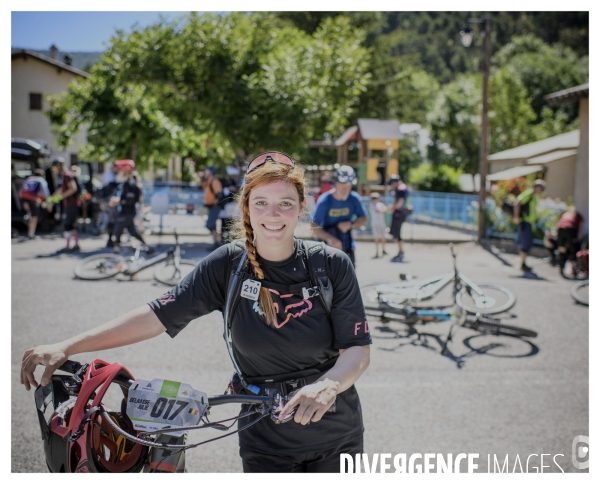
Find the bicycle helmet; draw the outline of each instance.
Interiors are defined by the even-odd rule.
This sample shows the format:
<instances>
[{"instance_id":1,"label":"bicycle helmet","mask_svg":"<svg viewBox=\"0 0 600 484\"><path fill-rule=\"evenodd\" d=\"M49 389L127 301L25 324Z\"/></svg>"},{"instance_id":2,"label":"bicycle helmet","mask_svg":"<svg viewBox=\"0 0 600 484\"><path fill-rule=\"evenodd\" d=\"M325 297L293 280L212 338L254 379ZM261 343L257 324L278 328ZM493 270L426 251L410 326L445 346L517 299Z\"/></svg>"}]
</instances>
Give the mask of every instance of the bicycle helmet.
<instances>
[{"instance_id":1,"label":"bicycle helmet","mask_svg":"<svg viewBox=\"0 0 600 484\"><path fill-rule=\"evenodd\" d=\"M135 163L133 160L127 159L123 159L125 160L118 160L114 162L114 165L118 167L121 170L125 170L131 172L135 169Z\"/></svg>"},{"instance_id":2,"label":"bicycle helmet","mask_svg":"<svg viewBox=\"0 0 600 484\"><path fill-rule=\"evenodd\" d=\"M334 181L341 183L345 183L356 184L356 175L353 168L347 165L342 165L336 169L334 176Z\"/></svg>"},{"instance_id":3,"label":"bicycle helmet","mask_svg":"<svg viewBox=\"0 0 600 484\"><path fill-rule=\"evenodd\" d=\"M128 440L112 428L105 420L103 414L99 410L104 396L111 384L117 384L124 395L119 413L103 406L115 424L129 433L137 434L125 412L128 390L122 383L118 383L115 378L127 381L134 378L127 369L118 363L110 364L98 358L85 368L80 387L75 381L77 377L62 375L54 375L46 387L39 386L34 393L47 464L50 472L140 472L146 460L148 447ZM44 413L51 402L54 406L50 417L47 421Z\"/></svg>"}]
</instances>

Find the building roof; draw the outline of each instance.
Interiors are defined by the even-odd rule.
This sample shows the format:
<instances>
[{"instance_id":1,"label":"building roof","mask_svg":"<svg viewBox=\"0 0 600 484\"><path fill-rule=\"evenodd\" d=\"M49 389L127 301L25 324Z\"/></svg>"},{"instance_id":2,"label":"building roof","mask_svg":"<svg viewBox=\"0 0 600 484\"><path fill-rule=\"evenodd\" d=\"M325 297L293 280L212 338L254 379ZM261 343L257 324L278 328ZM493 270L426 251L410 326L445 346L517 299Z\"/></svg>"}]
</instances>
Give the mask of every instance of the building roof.
<instances>
[{"instance_id":1,"label":"building roof","mask_svg":"<svg viewBox=\"0 0 600 484\"><path fill-rule=\"evenodd\" d=\"M531 165L534 164L543 164L565 159L573 156L577 155L578 149L574 149L570 150L558 150L542 155L527 159L527 164Z\"/></svg>"},{"instance_id":2,"label":"building roof","mask_svg":"<svg viewBox=\"0 0 600 484\"><path fill-rule=\"evenodd\" d=\"M63 70L67 71L85 78L89 78L90 74L86 72L64 63L64 62L59 61L27 49L23 49L16 52L12 53L11 60L20 59L25 59L29 57L33 58L56 67Z\"/></svg>"},{"instance_id":3,"label":"building roof","mask_svg":"<svg viewBox=\"0 0 600 484\"><path fill-rule=\"evenodd\" d=\"M356 134L358 130L358 126L352 126L346 130L335 142L335 146L342 146L349 141L354 139L356 138Z\"/></svg>"},{"instance_id":4,"label":"building roof","mask_svg":"<svg viewBox=\"0 0 600 484\"><path fill-rule=\"evenodd\" d=\"M544 98L550 106L554 106L553 107L561 105L575 102L582 98L589 98L589 83L587 83L582 85L563 90L544 96Z\"/></svg>"},{"instance_id":5,"label":"building roof","mask_svg":"<svg viewBox=\"0 0 600 484\"><path fill-rule=\"evenodd\" d=\"M361 137L366 140L373 139L385 140L396 139L402 139L403 135L400 131L400 123L396 120L364 119L358 119L358 128L360 131Z\"/></svg>"},{"instance_id":6,"label":"building roof","mask_svg":"<svg viewBox=\"0 0 600 484\"><path fill-rule=\"evenodd\" d=\"M518 147L493 154L488 157L488 161L492 162L505 161L523 161L530 158L552 152L558 150L573 149L577 149L579 145L580 132L578 129L573 131L565 133L542 140L524 145Z\"/></svg>"},{"instance_id":7,"label":"building roof","mask_svg":"<svg viewBox=\"0 0 600 484\"><path fill-rule=\"evenodd\" d=\"M494 181L507 180L524 176L540 171L544 168L540 165L526 165L524 166L518 166L507 169L487 176L487 180Z\"/></svg>"}]
</instances>

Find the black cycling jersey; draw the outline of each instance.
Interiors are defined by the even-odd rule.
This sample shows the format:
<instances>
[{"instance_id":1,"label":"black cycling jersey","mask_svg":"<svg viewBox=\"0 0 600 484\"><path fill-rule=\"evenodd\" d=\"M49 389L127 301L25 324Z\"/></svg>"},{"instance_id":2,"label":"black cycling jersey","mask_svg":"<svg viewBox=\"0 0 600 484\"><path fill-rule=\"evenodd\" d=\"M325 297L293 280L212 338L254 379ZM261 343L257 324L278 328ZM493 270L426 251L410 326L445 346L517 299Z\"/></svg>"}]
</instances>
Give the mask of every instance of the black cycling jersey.
<instances>
[{"instance_id":1,"label":"black cycling jersey","mask_svg":"<svg viewBox=\"0 0 600 484\"><path fill-rule=\"evenodd\" d=\"M299 295L280 294L270 289L277 308L277 323L275 327L268 326L259 312L258 302L241 298L232 319L231 329L235 356L242 371L249 377L289 373L302 370L323 363L338 354L338 350L370 344L371 340L358 285L352 265L346 253L326 246L326 255L334 292L330 324L325 309L317 298L305 299ZM303 426L292 421L277 425L268 418L240 433L240 447L282 455L327 449L363 432L360 403L354 386L337 396L337 412L325 414L319 422ZM149 304L172 337L179 333L190 321L216 310L223 311L229 276L237 266L243 250L231 243L221 247L200 262L196 268L174 288ZM296 239L294 254L284 261L276 262L259 259L266 280L277 284L290 285L301 283L310 279L306 261L301 252L301 244Z\"/></svg>"}]
</instances>

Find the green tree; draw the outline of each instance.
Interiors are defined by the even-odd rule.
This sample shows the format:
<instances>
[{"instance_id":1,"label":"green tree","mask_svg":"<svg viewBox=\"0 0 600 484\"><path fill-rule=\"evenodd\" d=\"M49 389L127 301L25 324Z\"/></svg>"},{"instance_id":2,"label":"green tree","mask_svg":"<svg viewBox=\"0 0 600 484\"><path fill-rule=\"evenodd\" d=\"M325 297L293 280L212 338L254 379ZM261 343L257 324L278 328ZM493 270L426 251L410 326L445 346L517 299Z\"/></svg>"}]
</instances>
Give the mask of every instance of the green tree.
<instances>
[{"instance_id":1,"label":"green tree","mask_svg":"<svg viewBox=\"0 0 600 484\"><path fill-rule=\"evenodd\" d=\"M137 31L113 43L113 48L130 67L119 69L119 76L137 83L170 85L189 110L168 113L182 122L198 117L211 121L215 130L228 140L235 151L245 153L276 148L295 154L302 153L310 139L343 129L368 79L366 71L368 56L361 43L365 33L352 28L346 16L325 19L311 36L270 14L253 14L233 13L226 16L192 14L183 25L161 25Z\"/></svg>"},{"instance_id":2,"label":"green tree","mask_svg":"<svg viewBox=\"0 0 600 484\"><path fill-rule=\"evenodd\" d=\"M428 121L431 127L430 134L433 143L428 150L428 158L435 164L449 163L469 173L474 174L478 172L478 163L479 137L481 121L480 111L481 97L481 77L466 74L458 77L456 81L447 84L441 88L432 111L428 116ZM446 143L453 152L450 156L447 148L443 148Z\"/></svg>"},{"instance_id":3,"label":"green tree","mask_svg":"<svg viewBox=\"0 0 600 484\"><path fill-rule=\"evenodd\" d=\"M143 29L137 27L129 35L118 31L102 59L102 64L93 68L89 79L72 88L67 96L53 98L49 115L65 144L84 123L90 123L90 153L107 158L118 152L147 157L165 156L174 152L197 159L225 158L228 163L236 153L243 155L266 149L280 149L296 155L303 153L310 139L343 130L367 82L368 53L361 45L365 33L354 28L346 16L325 19L311 36L270 14L236 13L221 15L191 13L187 18L172 22L163 21Z\"/></svg>"}]
</instances>

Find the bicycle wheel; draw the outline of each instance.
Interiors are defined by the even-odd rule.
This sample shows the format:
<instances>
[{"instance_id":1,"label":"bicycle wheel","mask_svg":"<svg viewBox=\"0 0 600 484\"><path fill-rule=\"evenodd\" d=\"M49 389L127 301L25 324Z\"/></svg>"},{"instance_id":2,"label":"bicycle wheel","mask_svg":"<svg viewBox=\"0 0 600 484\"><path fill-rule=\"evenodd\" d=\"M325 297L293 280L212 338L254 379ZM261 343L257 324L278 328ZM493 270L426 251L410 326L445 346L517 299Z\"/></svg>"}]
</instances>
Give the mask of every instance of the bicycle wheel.
<instances>
[{"instance_id":1,"label":"bicycle wheel","mask_svg":"<svg viewBox=\"0 0 600 484\"><path fill-rule=\"evenodd\" d=\"M463 326L484 333L488 334L509 336L516 337L530 337L532 338L537 336L537 332L523 328L504 324L497 320L489 318L475 317L469 317L463 322Z\"/></svg>"},{"instance_id":2,"label":"bicycle wheel","mask_svg":"<svg viewBox=\"0 0 600 484\"><path fill-rule=\"evenodd\" d=\"M503 312L513 307L516 301L515 295L508 289L502 286L493 284L479 284L478 287L483 290L484 296L479 296L472 293L469 286L467 286L460 290L456 296L456 303L462 308L470 313L489 314L494 314Z\"/></svg>"},{"instance_id":3,"label":"bicycle wheel","mask_svg":"<svg viewBox=\"0 0 600 484\"><path fill-rule=\"evenodd\" d=\"M188 274L193 271L197 264L195 261L189 260L181 259L179 263L179 270L175 266L173 258L166 260L166 263L158 266L154 274L156 280L166 285L173 286L177 284Z\"/></svg>"},{"instance_id":4,"label":"bicycle wheel","mask_svg":"<svg viewBox=\"0 0 600 484\"><path fill-rule=\"evenodd\" d=\"M585 280L577 283L573 286L571 290L571 294L574 300L578 303L584 305L589 306L589 280Z\"/></svg>"},{"instance_id":5,"label":"bicycle wheel","mask_svg":"<svg viewBox=\"0 0 600 484\"><path fill-rule=\"evenodd\" d=\"M83 259L75 268L75 274L77 278L85 280L98 280L110 278L121 272L125 266L125 260L122 256L115 254L99 254Z\"/></svg>"},{"instance_id":6,"label":"bicycle wheel","mask_svg":"<svg viewBox=\"0 0 600 484\"><path fill-rule=\"evenodd\" d=\"M397 292L390 282L378 281L373 281L360 284L359 286L364 307L366 314L379 317L386 316L393 316L393 318L407 323L416 322L417 319L416 314L413 310L409 311L403 303L407 300L405 296Z\"/></svg>"}]
</instances>

